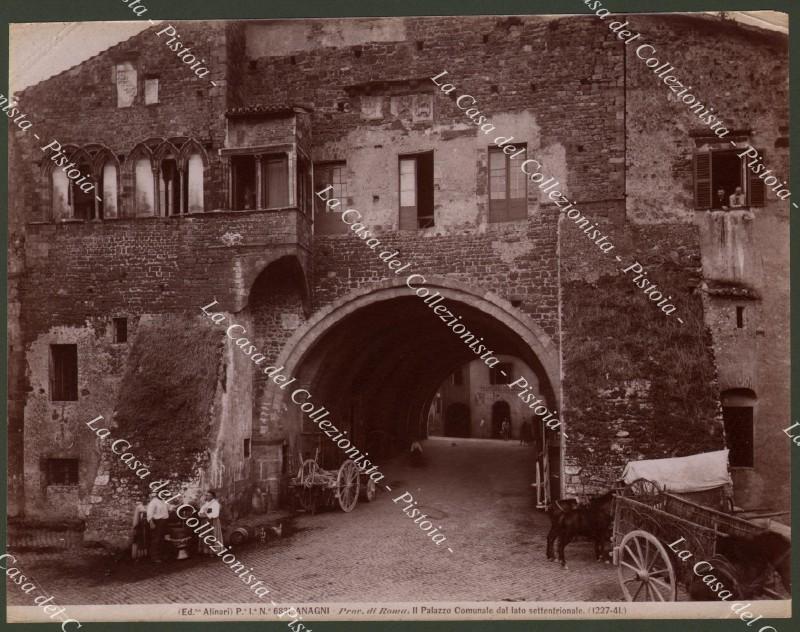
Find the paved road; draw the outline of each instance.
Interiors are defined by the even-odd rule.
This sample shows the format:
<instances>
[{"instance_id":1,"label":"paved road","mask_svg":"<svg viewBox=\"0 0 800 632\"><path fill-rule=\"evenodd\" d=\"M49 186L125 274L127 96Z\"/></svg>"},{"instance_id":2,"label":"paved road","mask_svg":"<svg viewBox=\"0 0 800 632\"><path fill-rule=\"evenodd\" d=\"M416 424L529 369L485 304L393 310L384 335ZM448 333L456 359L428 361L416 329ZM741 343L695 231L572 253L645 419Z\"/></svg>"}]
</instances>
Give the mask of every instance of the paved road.
<instances>
[{"instance_id":1,"label":"paved road","mask_svg":"<svg viewBox=\"0 0 800 632\"><path fill-rule=\"evenodd\" d=\"M622 599L614 567L594 562L591 543L580 541L567 548L568 571L544 559L548 517L534 509L531 494L531 449L512 441L433 438L425 442L426 467L415 468L401 461L387 465L385 481L394 491L383 491L372 504L361 503L348 515L338 510L299 516L289 525L290 536L262 545L255 544L239 550L236 556L273 590L269 596L282 603L308 602L453 600L604 601ZM52 557L19 553L20 562L45 589L58 596L59 604L263 602L218 559L195 559L156 566L146 562L115 567L90 556ZM448 539L437 547L391 499L409 491ZM9 585L9 602L26 605L25 596Z\"/></svg>"}]
</instances>

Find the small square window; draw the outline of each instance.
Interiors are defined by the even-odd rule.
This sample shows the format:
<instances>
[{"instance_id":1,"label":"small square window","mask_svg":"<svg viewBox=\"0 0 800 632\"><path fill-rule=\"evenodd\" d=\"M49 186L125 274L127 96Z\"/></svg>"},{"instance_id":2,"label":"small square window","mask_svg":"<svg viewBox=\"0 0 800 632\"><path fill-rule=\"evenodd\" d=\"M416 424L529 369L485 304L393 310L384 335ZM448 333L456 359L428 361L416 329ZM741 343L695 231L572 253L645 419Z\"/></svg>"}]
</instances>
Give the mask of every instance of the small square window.
<instances>
[{"instance_id":1,"label":"small square window","mask_svg":"<svg viewBox=\"0 0 800 632\"><path fill-rule=\"evenodd\" d=\"M79 463L78 459L51 458L45 461L45 479L47 485L77 485L79 481Z\"/></svg>"},{"instance_id":2,"label":"small square window","mask_svg":"<svg viewBox=\"0 0 800 632\"><path fill-rule=\"evenodd\" d=\"M52 401L78 401L78 381L77 344L55 344L50 346L50 389Z\"/></svg>"},{"instance_id":3,"label":"small square window","mask_svg":"<svg viewBox=\"0 0 800 632\"><path fill-rule=\"evenodd\" d=\"M149 77L145 79L145 104L155 104L159 103L159 77Z\"/></svg>"},{"instance_id":4,"label":"small square window","mask_svg":"<svg viewBox=\"0 0 800 632\"><path fill-rule=\"evenodd\" d=\"M118 344L122 343L126 343L128 338L127 325L127 317L120 317L118 318L113 318L114 336L114 343Z\"/></svg>"}]
</instances>

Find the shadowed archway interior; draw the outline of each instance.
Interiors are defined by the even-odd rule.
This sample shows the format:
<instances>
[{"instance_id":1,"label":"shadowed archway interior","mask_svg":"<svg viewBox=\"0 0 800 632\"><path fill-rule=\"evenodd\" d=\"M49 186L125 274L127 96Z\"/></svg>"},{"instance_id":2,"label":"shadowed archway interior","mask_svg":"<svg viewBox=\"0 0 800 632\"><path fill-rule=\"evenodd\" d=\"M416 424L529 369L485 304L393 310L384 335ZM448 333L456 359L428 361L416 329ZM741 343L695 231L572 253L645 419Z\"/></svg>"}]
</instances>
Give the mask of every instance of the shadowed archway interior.
<instances>
[{"instance_id":1,"label":"shadowed archway interior","mask_svg":"<svg viewBox=\"0 0 800 632\"><path fill-rule=\"evenodd\" d=\"M300 384L312 393L314 402L328 409L338 428L348 431L348 436L355 445L366 447L374 458L384 458L406 448L414 438L426 436L426 412L442 381L460 366L479 357L419 298L401 296L375 302L355 310L323 332L307 350L294 372ZM555 400L552 386L540 361L519 334L493 316L474 306L448 298L447 307L464 318L460 321L496 355L509 354L517 356L533 368L541 385L542 394L552 407ZM319 447L322 459L332 465L340 458L331 442L320 435L310 421L304 420L301 426L299 450L309 457Z\"/></svg>"}]
</instances>

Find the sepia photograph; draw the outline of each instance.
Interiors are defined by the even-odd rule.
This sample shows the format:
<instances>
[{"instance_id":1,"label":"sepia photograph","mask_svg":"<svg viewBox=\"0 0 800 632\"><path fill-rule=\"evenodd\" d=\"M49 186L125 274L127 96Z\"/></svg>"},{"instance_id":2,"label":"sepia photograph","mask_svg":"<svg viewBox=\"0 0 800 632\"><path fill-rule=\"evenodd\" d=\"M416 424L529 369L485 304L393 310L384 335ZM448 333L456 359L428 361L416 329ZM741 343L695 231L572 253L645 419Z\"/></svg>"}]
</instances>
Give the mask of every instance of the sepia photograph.
<instances>
[{"instance_id":1,"label":"sepia photograph","mask_svg":"<svg viewBox=\"0 0 800 632\"><path fill-rule=\"evenodd\" d=\"M90 622L272 621L301 632L325 621L648 619L729 619L731 629L782 632L791 626L791 459L800 431L790 412L790 213L798 213L789 182L789 14L775 11L619 13L600 0L561 2L555 14L393 15L374 4L369 15L165 19L163 2L120 0L119 20L13 21L9 26L9 81L0 98L8 122L7 287L8 411L6 614L9 623L46 622L71 632Z\"/></svg>"}]
</instances>

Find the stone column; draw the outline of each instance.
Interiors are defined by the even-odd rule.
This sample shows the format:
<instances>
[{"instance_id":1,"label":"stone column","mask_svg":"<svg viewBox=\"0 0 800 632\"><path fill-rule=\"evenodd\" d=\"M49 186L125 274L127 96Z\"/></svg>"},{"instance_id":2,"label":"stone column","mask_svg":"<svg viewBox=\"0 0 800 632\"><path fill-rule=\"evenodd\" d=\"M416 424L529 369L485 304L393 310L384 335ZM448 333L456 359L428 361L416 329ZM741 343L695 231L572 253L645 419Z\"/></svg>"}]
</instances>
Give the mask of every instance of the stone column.
<instances>
[{"instance_id":1,"label":"stone column","mask_svg":"<svg viewBox=\"0 0 800 632\"><path fill-rule=\"evenodd\" d=\"M263 155L257 154L255 157L255 165L256 201L255 205L256 209L264 209L265 203L263 193L262 170L262 163Z\"/></svg>"},{"instance_id":2,"label":"stone column","mask_svg":"<svg viewBox=\"0 0 800 632\"><path fill-rule=\"evenodd\" d=\"M151 165L153 173L154 185L154 216L161 216L161 188L160 183L161 179L160 174L160 162L156 162Z\"/></svg>"},{"instance_id":3,"label":"stone column","mask_svg":"<svg viewBox=\"0 0 800 632\"><path fill-rule=\"evenodd\" d=\"M178 215L183 214L188 212L187 203L185 199L184 192L184 187L185 171L186 165L184 165L178 169L179 177L179 204Z\"/></svg>"}]
</instances>

